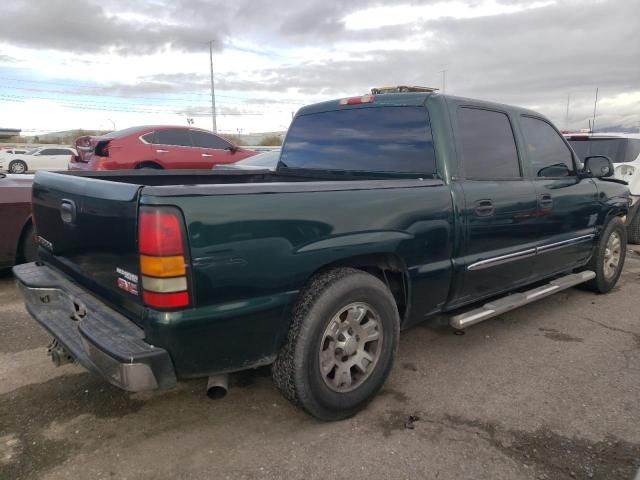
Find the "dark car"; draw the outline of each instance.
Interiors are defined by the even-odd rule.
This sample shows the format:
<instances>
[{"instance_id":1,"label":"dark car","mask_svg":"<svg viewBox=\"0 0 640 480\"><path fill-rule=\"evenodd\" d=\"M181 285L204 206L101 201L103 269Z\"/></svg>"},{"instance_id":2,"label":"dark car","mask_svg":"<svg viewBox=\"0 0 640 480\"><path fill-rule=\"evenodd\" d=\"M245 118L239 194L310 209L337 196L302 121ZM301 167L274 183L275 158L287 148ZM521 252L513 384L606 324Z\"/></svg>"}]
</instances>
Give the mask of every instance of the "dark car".
<instances>
[{"instance_id":1,"label":"dark car","mask_svg":"<svg viewBox=\"0 0 640 480\"><path fill-rule=\"evenodd\" d=\"M300 109L289 128L275 173L264 171L37 173L34 184L33 209L38 228L39 262L13 268L31 315L55 337L54 358L71 358L121 388L134 391L173 387L179 378L210 377L211 385L223 385L224 374L271 364L274 381L285 397L321 420L343 419L364 407L382 386L394 363L401 331L436 314L448 315L450 326L459 330L580 283L602 294L615 287L625 261L629 190L621 181L610 178L614 168L609 158L586 157L583 166L564 138L547 119L534 111L493 103L420 91L369 95L320 103Z\"/></svg>"},{"instance_id":2,"label":"dark car","mask_svg":"<svg viewBox=\"0 0 640 480\"><path fill-rule=\"evenodd\" d=\"M30 262L35 259L36 247L33 237L34 229L31 218L31 196L33 179L33 175L8 175L0 174L0 220L2 224L0 231L0 268L5 268L24 261Z\"/></svg>"},{"instance_id":3,"label":"dark car","mask_svg":"<svg viewBox=\"0 0 640 480\"><path fill-rule=\"evenodd\" d=\"M255 155L254 151L242 148L217 135L205 130L179 126L140 126L112 132L102 136L92 137L81 137L76 140L77 156L72 159L68 166L69 170L112 170L150 168L155 169L211 169L214 165L235 163L239 160Z\"/></svg>"}]
</instances>

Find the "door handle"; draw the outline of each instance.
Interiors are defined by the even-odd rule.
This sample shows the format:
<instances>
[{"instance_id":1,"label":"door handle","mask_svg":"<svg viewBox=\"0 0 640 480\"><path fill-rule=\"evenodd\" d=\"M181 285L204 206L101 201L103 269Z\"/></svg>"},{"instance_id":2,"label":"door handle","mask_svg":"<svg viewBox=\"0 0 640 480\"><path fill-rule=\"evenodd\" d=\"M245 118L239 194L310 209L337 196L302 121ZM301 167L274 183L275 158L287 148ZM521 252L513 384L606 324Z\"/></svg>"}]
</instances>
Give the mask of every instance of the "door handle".
<instances>
[{"instance_id":1,"label":"door handle","mask_svg":"<svg viewBox=\"0 0 640 480\"><path fill-rule=\"evenodd\" d=\"M156 152L159 153L169 153L169 151L160 149L157 149Z\"/></svg>"},{"instance_id":2,"label":"door handle","mask_svg":"<svg viewBox=\"0 0 640 480\"><path fill-rule=\"evenodd\" d=\"M553 199L551 195L549 194L543 194L538 196L538 202L540 209L545 210L551 210L553 207Z\"/></svg>"},{"instance_id":3,"label":"door handle","mask_svg":"<svg viewBox=\"0 0 640 480\"><path fill-rule=\"evenodd\" d=\"M480 217L486 217L491 216L495 214L495 208L491 200L486 199L484 200L479 200L475 202L475 214Z\"/></svg>"},{"instance_id":4,"label":"door handle","mask_svg":"<svg viewBox=\"0 0 640 480\"><path fill-rule=\"evenodd\" d=\"M213 155L204 153L200 155L203 157L213 157Z\"/></svg>"}]
</instances>

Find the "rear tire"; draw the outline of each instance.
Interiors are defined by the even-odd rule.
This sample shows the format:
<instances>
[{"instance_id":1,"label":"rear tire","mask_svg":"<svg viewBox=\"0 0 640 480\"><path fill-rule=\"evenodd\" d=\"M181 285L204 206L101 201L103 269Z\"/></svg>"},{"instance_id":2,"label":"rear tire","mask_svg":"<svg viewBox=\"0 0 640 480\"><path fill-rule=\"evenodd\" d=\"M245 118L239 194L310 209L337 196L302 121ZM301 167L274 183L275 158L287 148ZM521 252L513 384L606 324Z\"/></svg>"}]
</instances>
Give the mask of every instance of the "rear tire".
<instances>
[{"instance_id":1,"label":"rear tire","mask_svg":"<svg viewBox=\"0 0 640 480\"><path fill-rule=\"evenodd\" d=\"M631 220L627 227L628 243L635 244L640 244L640 209L637 209L634 216Z\"/></svg>"},{"instance_id":2,"label":"rear tire","mask_svg":"<svg viewBox=\"0 0 640 480\"><path fill-rule=\"evenodd\" d=\"M164 168L160 165L156 163L152 162L142 162L144 163L139 164L134 168L137 169L148 169L159 170Z\"/></svg>"},{"instance_id":3,"label":"rear tire","mask_svg":"<svg viewBox=\"0 0 640 480\"><path fill-rule=\"evenodd\" d=\"M392 367L398 345L400 320L395 301L387 286L377 278L362 271L350 268L337 268L316 276L301 293L292 313L292 320L287 341L280 352L273 366L273 381L286 398L320 420L330 421L343 419L354 415L372 399L384 383Z\"/></svg>"},{"instance_id":4,"label":"rear tire","mask_svg":"<svg viewBox=\"0 0 640 480\"><path fill-rule=\"evenodd\" d=\"M27 163L21 160L14 160L9 163L8 169L9 173L16 174L22 174L27 172Z\"/></svg>"},{"instance_id":5,"label":"rear tire","mask_svg":"<svg viewBox=\"0 0 640 480\"><path fill-rule=\"evenodd\" d=\"M590 261L586 268L595 272L597 276L585 284L587 288L598 293L606 293L613 289L617 282L621 274L626 256L627 232L625 227L619 218L613 217L608 223L602 232Z\"/></svg>"}]
</instances>

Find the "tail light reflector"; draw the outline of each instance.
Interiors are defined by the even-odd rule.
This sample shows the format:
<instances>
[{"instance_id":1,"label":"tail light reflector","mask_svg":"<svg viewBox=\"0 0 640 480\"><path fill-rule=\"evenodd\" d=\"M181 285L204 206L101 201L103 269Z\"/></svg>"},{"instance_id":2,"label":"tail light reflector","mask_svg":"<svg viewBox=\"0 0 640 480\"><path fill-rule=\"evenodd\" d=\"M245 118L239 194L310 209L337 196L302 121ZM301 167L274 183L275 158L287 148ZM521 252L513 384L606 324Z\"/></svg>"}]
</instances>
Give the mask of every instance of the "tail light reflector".
<instances>
[{"instance_id":1,"label":"tail light reflector","mask_svg":"<svg viewBox=\"0 0 640 480\"><path fill-rule=\"evenodd\" d=\"M171 309L184 307L189 305L189 296L188 292L166 293L157 293L146 291L143 291L143 300L145 304L156 308Z\"/></svg>"},{"instance_id":2,"label":"tail light reflector","mask_svg":"<svg viewBox=\"0 0 640 480\"><path fill-rule=\"evenodd\" d=\"M339 102L339 105L353 105L367 103L373 103L376 96L372 95L364 95L364 96L341 99Z\"/></svg>"},{"instance_id":3,"label":"tail light reflector","mask_svg":"<svg viewBox=\"0 0 640 480\"><path fill-rule=\"evenodd\" d=\"M191 302L187 272L187 263L186 259L184 223L181 213L177 209L170 207L141 207L138 226L138 236L140 259L140 269L142 276L143 301L145 305L156 308L165 309L171 309L189 306Z\"/></svg>"},{"instance_id":4,"label":"tail light reflector","mask_svg":"<svg viewBox=\"0 0 640 480\"><path fill-rule=\"evenodd\" d=\"M108 157L109 155L109 150L110 140L106 140L108 141L102 141L98 142L95 148L95 153L97 156L104 157Z\"/></svg>"}]
</instances>

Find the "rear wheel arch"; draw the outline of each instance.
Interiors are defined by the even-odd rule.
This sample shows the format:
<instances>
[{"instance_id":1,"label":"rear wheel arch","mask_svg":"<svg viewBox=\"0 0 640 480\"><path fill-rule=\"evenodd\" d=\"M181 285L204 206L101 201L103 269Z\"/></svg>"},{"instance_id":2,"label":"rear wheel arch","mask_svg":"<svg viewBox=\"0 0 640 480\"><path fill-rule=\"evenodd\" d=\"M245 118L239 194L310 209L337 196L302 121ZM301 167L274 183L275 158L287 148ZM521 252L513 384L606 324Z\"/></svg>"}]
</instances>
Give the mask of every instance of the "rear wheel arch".
<instances>
[{"instance_id":1,"label":"rear wheel arch","mask_svg":"<svg viewBox=\"0 0 640 480\"><path fill-rule=\"evenodd\" d=\"M141 162L135 166L135 169L142 169L146 168L151 169L164 169L164 167L158 163L153 161L144 161L142 162Z\"/></svg>"},{"instance_id":2,"label":"rear wheel arch","mask_svg":"<svg viewBox=\"0 0 640 480\"><path fill-rule=\"evenodd\" d=\"M16 264L22 261L33 261L33 258L26 258L32 256L32 255L27 244L29 240L29 235L35 234L35 227L31 216L25 221L22 227L15 250L15 262ZM32 245L35 246L35 241Z\"/></svg>"},{"instance_id":3,"label":"rear wheel arch","mask_svg":"<svg viewBox=\"0 0 640 480\"><path fill-rule=\"evenodd\" d=\"M395 300L398 311L401 321L401 326L407 320L410 308L410 298L411 288L410 279L407 266L403 259L398 254L390 252L367 254L343 258L325 265L315 271L307 278L301 291L315 279L319 275L336 268L351 268L363 271L372 275L381 280L391 292Z\"/></svg>"}]
</instances>

